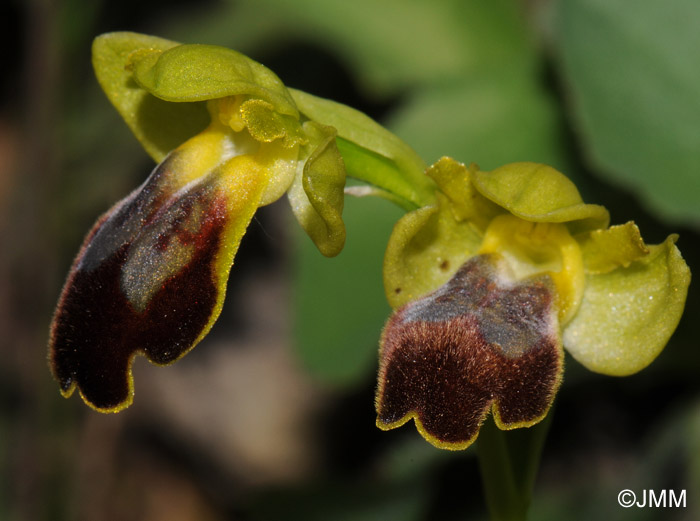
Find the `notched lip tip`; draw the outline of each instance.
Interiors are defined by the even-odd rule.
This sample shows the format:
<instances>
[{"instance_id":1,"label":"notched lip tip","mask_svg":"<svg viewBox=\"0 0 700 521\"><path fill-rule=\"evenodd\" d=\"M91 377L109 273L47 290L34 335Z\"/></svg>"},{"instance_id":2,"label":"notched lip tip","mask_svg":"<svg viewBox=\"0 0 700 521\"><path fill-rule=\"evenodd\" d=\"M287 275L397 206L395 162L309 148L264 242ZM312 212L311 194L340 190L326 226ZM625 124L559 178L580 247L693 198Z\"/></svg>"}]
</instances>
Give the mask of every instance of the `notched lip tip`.
<instances>
[{"instance_id":1,"label":"notched lip tip","mask_svg":"<svg viewBox=\"0 0 700 521\"><path fill-rule=\"evenodd\" d=\"M480 428L472 438L462 441L452 442L441 440L427 431L420 419L420 415L415 411L409 411L402 419L389 423L385 422L378 416L376 420L376 426L383 431L389 431L403 426L411 420L413 420L416 429L423 439L436 448L445 450L458 451L465 450L475 442L478 437Z\"/></svg>"},{"instance_id":2,"label":"notched lip tip","mask_svg":"<svg viewBox=\"0 0 700 521\"><path fill-rule=\"evenodd\" d=\"M67 399L71 397L72 396L74 392L76 387L76 383L75 382L71 382L68 386L61 385L59 386L59 390L62 396Z\"/></svg>"},{"instance_id":3,"label":"notched lip tip","mask_svg":"<svg viewBox=\"0 0 700 521\"><path fill-rule=\"evenodd\" d=\"M82 390L79 390L80 397L87 406L91 409L97 412L105 414L111 414L118 413L129 407L133 402L133 389L131 389L126 399L112 406L101 407L92 402L83 394Z\"/></svg>"},{"instance_id":4,"label":"notched lip tip","mask_svg":"<svg viewBox=\"0 0 700 521\"><path fill-rule=\"evenodd\" d=\"M133 390L131 390L127 399L115 405L102 407L97 405L87 398L78 385L76 381L72 381L65 389L63 385L60 386L59 391L63 398L68 399L72 397L77 389L81 399L89 408L97 412L104 413L117 413L129 407L133 402Z\"/></svg>"}]
</instances>

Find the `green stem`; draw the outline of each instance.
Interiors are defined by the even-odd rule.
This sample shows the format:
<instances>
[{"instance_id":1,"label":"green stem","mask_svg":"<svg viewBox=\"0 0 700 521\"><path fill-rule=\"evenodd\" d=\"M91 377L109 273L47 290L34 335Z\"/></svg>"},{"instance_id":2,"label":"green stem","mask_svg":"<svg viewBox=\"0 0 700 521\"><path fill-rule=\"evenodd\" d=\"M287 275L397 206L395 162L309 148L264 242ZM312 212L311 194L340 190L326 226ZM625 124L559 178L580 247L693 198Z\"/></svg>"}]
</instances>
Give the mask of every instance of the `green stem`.
<instances>
[{"instance_id":1,"label":"green stem","mask_svg":"<svg viewBox=\"0 0 700 521\"><path fill-rule=\"evenodd\" d=\"M492 521L522 521L526 519L542 450L548 429L552 412L550 412L545 419L533 427L511 431L500 431L490 417L482 426L477 443L477 452L487 504Z\"/></svg>"}]
</instances>

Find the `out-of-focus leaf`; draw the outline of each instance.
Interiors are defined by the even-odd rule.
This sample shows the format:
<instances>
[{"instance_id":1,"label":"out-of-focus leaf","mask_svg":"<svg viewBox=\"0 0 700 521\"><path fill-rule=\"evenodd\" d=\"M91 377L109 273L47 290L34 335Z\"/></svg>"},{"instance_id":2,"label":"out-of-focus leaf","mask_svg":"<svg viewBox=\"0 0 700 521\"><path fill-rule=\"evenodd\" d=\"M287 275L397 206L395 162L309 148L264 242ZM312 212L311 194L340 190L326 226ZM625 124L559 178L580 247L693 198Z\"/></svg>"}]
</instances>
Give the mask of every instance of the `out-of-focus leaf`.
<instances>
[{"instance_id":1,"label":"out-of-focus leaf","mask_svg":"<svg viewBox=\"0 0 700 521\"><path fill-rule=\"evenodd\" d=\"M562 171L569 172L562 150L558 117L555 106L545 92L537 86L533 76L517 74L511 70L464 78L447 86L438 86L424 90L414 96L387 121L387 126L412 145L423 158L430 163L446 155L468 164L472 162L487 170L509 162L534 161L552 165Z\"/></svg>"},{"instance_id":2,"label":"out-of-focus leaf","mask_svg":"<svg viewBox=\"0 0 700 521\"><path fill-rule=\"evenodd\" d=\"M266 491L255 498L250 517L253 521L279 519L290 521L417 521L429 518L435 509L431 504L435 490L442 486L440 477L446 466L467 463L474 455L473 451L453 452L435 450L418 436L406 438L396 438L386 451L379 455L372 471L358 479L349 479L339 474L329 475L321 482L310 481L298 487Z\"/></svg>"},{"instance_id":3,"label":"out-of-focus leaf","mask_svg":"<svg viewBox=\"0 0 700 521\"><path fill-rule=\"evenodd\" d=\"M429 508L431 490L426 484L424 479L419 478L395 483L388 483L365 480L326 480L322 482L309 484L302 488L289 488L260 495L251 510L249 519L253 521L265 521L277 519L293 521L420 521L426 518L426 512Z\"/></svg>"},{"instance_id":4,"label":"out-of-focus leaf","mask_svg":"<svg viewBox=\"0 0 700 521\"><path fill-rule=\"evenodd\" d=\"M530 67L535 62L533 48L523 44L526 31L521 19L521 4L515 0L482 0L466 2L462 0L387 0L380 2L365 0L350 2L343 0L300 0L293 2L282 0L244 0L233 3L228 33L247 37L232 36L241 48L265 42L285 34L293 34L334 50L344 56L367 86L380 92L395 91L408 85L427 84L485 67L506 63L519 67ZM249 30L250 19L239 15L253 11L257 13L265 12L264 20L256 21L257 32Z\"/></svg>"},{"instance_id":5,"label":"out-of-focus leaf","mask_svg":"<svg viewBox=\"0 0 700 521\"><path fill-rule=\"evenodd\" d=\"M639 194L661 215L670 219L698 219L700 214L700 67L697 60L700 55L700 3L695 0L673 0L666 2L651 0L572 0L559 3L558 37L566 82L570 86L573 111L591 160L603 173Z\"/></svg>"},{"instance_id":6,"label":"out-of-focus leaf","mask_svg":"<svg viewBox=\"0 0 700 521\"><path fill-rule=\"evenodd\" d=\"M384 296L382 280L382 258L393 224L401 215L401 209L381 199L347 197L343 217L348 229L346 246L337 257L329 259L320 255L311 241L300 233L295 281L295 341L298 353L304 364L319 380L339 386L367 380L375 371L379 335L390 310Z\"/></svg>"}]
</instances>

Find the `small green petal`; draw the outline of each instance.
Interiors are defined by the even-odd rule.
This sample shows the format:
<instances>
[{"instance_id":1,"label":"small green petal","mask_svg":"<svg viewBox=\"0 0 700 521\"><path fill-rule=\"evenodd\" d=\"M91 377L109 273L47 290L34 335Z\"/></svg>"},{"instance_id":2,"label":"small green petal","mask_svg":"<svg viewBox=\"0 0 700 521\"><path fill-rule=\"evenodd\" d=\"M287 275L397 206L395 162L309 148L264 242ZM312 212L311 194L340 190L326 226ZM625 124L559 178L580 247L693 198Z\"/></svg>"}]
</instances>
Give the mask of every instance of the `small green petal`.
<instances>
[{"instance_id":1,"label":"small green petal","mask_svg":"<svg viewBox=\"0 0 700 521\"><path fill-rule=\"evenodd\" d=\"M482 239L480 232L468 222L459 223L454 218L449 201L439 192L437 196L438 205L424 207L407 214L397 222L388 243L383 267L385 291L389 303L394 309L414 300L444 284L466 260L477 252Z\"/></svg>"},{"instance_id":2,"label":"small green petal","mask_svg":"<svg viewBox=\"0 0 700 521\"><path fill-rule=\"evenodd\" d=\"M586 286L582 302L577 314L565 329L563 335L564 345L577 360L592 371L615 376L623 376L635 373L650 364L663 349L676 327L682 314L690 280L690 272L675 244L676 236L672 235L662 244L648 247L650 253L626 266L603 274L591 274L586 277Z\"/></svg>"},{"instance_id":3,"label":"small green petal","mask_svg":"<svg viewBox=\"0 0 700 521\"><path fill-rule=\"evenodd\" d=\"M345 228L342 218L344 202L345 170L342 158L335 143L335 129L309 121L304 124L304 130L311 142L301 152L310 154L305 162L299 165L296 177L288 193L292 209L299 222L324 256L332 257L341 252L345 242Z\"/></svg>"},{"instance_id":4,"label":"small green petal","mask_svg":"<svg viewBox=\"0 0 700 521\"><path fill-rule=\"evenodd\" d=\"M573 233L607 227L609 220L609 214L603 206L584 204L574 184L565 176L553 168L542 164L523 162L505 165L490 172L474 171L474 184L481 194L522 219L539 222L568 223Z\"/></svg>"},{"instance_id":5,"label":"small green petal","mask_svg":"<svg viewBox=\"0 0 700 521\"><path fill-rule=\"evenodd\" d=\"M294 102L281 81L273 72L262 65L235 51L223 47L208 45L192 44L173 47L165 51L144 49L131 55L130 64L135 81L143 88L152 94L167 101L189 102L220 98L242 94L262 99L272 104L277 112L295 117L299 117Z\"/></svg>"},{"instance_id":6,"label":"small green petal","mask_svg":"<svg viewBox=\"0 0 700 521\"><path fill-rule=\"evenodd\" d=\"M338 144L344 159L348 175L384 189L404 199L414 207L419 207L433 202L434 183L424 175L426 165L413 149L393 134L364 114L345 105L321 98L293 89L289 90L300 112L310 119L336 128L338 132Z\"/></svg>"},{"instance_id":7,"label":"small green petal","mask_svg":"<svg viewBox=\"0 0 700 521\"><path fill-rule=\"evenodd\" d=\"M97 79L105 93L149 155L157 162L161 162L169 152L202 130L208 125L210 118L204 103L168 103L151 95L133 81L132 73L126 68L130 56L140 49L167 50L180 44L175 42L155 37L129 32L118 32L101 35L95 39L92 49L92 60Z\"/></svg>"},{"instance_id":8,"label":"small green petal","mask_svg":"<svg viewBox=\"0 0 700 521\"><path fill-rule=\"evenodd\" d=\"M648 254L649 250L644 243L638 228L632 221L622 225L618 225L605 229L592 231L582 236L577 237L583 257L584 266L587 273L606 273L620 267L628 267L632 262L641 258Z\"/></svg>"},{"instance_id":9,"label":"small green petal","mask_svg":"<svg viewBox=\"0 0 700 521\"><path fill-rule=\"evenodd\" d=\"M475 188L472 180L473 172L479 170L475 166L469 169L464 165L448 157L443 157L426 170L426 174L435 181L441 191L449 198L454 216L459 221L469 220L485 230L490 220L500 213L504 210L479 193Z\"/></svg>"}]
</instances>

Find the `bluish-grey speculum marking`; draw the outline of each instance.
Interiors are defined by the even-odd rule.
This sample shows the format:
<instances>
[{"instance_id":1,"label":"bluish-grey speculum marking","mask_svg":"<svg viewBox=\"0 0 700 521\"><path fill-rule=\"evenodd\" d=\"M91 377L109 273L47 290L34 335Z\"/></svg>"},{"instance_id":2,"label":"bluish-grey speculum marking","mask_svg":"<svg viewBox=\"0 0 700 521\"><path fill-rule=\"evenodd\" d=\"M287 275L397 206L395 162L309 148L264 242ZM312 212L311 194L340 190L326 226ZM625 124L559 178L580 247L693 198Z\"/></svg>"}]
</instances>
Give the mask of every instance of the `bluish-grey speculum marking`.
<instances>
[{"instance_id":1,"label":"bluish-grey speculum marking","mask_svg":"<svg viewBox=\"0 0 700 521\"><path fill-rule=\"evenodd\" d=\"M449 281L433 293L406 306L403 312L403 322L446 322L461 316L473 316L479 325L480 332L486 342L500 347L506 356L520 356L529 347L537 345L539 339L553 333L551 301L552 282L548 276L542 275L515 282L509 280L503 260L493 254L474 257L462 266Z\"/></svg>"}]
</instances>

